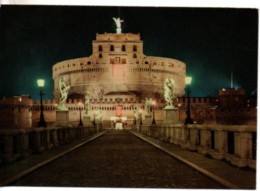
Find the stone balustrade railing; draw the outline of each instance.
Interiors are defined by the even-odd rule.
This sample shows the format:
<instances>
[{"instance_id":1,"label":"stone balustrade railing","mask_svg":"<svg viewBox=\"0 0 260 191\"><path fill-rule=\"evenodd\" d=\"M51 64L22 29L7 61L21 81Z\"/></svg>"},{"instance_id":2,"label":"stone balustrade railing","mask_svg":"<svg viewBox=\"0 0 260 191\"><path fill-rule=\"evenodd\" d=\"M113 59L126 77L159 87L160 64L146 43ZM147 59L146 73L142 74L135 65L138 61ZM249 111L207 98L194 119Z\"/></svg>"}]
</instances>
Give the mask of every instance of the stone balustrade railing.
<instances>
[{"instance_id":1,"label":"stone balustrade railing","mask_svg":"<svg viewBox=\"0 0 260 191\"><path fill-rule=\"evenodd\" d=\"M182 148L192 150L204 155L208 155L216 159L223 159L229 162L233 165L240 167L248 167L256 169L256 126L240 125L183 125L183 124L163 126L159 125L145 125L147 124L140 125L138 119L134 129L135 130L149 136L171 143L182 146Z\"/></svg>"},{"instance_id":2,"label":"stone balustrade railing","mask_svg":"<svg viewBox=\"0 0 260 191\"><path fill-rule=\"evenodd\" d=\"M101 123L95 126L85 127L55 127L41 128L19 129L8 129L0 130L0 163L9 163L26 157L30 155L30 154L39 153L45 150L48 150L54 147L68 143L72 142L75 140L80 139L86 137L103 130L102 124Z\"/></svg>"}]
</instances>

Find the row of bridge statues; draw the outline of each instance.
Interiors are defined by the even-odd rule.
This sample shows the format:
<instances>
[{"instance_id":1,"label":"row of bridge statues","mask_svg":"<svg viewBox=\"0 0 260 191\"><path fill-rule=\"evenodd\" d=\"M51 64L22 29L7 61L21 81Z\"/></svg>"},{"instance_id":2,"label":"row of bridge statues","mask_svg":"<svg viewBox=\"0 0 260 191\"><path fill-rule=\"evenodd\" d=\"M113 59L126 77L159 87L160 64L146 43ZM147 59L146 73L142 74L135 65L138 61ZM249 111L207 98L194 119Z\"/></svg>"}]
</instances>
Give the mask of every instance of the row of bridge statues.
<instances>
[{"instance_id":1,"label":"row of bridge statues","mask_svg":"<svg viewBox=\"0 0 260 191\"><path fill-rule=\"evenodd\" d=\"M174 90L174 80L171 78L166 78L164 82L164 96L166 103L165 109L174 109L173 100L175 99ZM60 99L57 108L58 111L68 111L68 109L65 104L67 99L70 86L65 83L65 81L64 77L62 77L59 79L59 83ZM147 113L147 115L151 115L151 106L155 104L152 99L153 98L145 98L145 103L144 101L145 107L145 109ZM89 96L85 96L85 100L84 104L85 108L85 113L88 117L88 113L90 109L90 103ZM138 108L140 109L140 105Z\"/></svg>"}]
</instances>

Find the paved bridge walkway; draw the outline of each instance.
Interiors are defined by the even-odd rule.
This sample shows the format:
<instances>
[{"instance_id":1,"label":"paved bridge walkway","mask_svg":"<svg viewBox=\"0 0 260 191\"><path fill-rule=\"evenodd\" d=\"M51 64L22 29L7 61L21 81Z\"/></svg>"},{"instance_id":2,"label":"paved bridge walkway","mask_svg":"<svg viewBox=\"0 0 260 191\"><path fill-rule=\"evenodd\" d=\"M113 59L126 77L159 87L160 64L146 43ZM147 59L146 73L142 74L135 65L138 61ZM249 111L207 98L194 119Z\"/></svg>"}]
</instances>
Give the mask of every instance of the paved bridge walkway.
<instances>
[{"instance_id":1,"label":"paved bridge walkway","mask_svg":"<svg viewBox=\"0 0 260 191\"><path fill-rule=\"evenodd\" d=\"M59 158L22 178L10 184L16 186L58 186L91 187L104 187L155 188L224 188L223 186L197 171L193 169L160 150L138 138L134 135L127 131L114 131L108 132L101 137L90 142ZM39 155L37 155L16 163L4 169L6 173L12 171L17 171L17 167L21 168L22 164L30 166L30 162L40 161ZM43 153L43 158L53 158L54 152L50 152ZM58 148L55 153L62 152L69 149L68 145L63 148ZM72 148L79 143L75 143L69 147ZM156 140L150 139L150 141L159 142Z\"/></svg>"}]
</instances>

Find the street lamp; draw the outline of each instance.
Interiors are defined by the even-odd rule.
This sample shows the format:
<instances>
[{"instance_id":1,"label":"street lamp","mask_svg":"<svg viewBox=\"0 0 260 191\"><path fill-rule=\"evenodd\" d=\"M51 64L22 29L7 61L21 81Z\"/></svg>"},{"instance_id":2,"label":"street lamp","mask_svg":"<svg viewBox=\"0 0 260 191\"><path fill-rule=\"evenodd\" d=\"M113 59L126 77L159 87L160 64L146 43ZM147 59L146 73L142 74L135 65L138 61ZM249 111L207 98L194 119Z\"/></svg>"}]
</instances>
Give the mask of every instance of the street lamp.
<instances>
[{"instance_id":1,"label":"street lamp","mask_svg":"<svg viewBox=\"0 0 260 191\"><path fill-rule=\"evenodd\" d=\"M185 83L187 86L188 101L187 116L186 121L185 119L185 124L193 124L193 122L190 115L190 94L191 92L189 87L192 81L192 77L187 76L185 79Z\"/></svg>"},{"instance_id":2,"label":"street lamp","mask_svg":"<svg viewBox=\"0 0 260 191\"><path fill-rule=\"evenodd\" d=\"M181 119L181 112L180 114L181 108L181 103L178 103L179 113L179 122Z\"/></svg>"},{"instance_id":3,"label":"street lamp","mask_svg":"<svg viewBox=\"0 0 260 191\"><path fill-rule=\"evenodd\" d=\"M153 108L153 117L152 124L155 125L156 124L155 121L155 114L154 110L155 110L156 101L154 101L152 102Z\"/></svg>"},{"instance_id":4,"label":"street lamp","mask_svg":"<svg viewBox=\"0 0 260 191\"><path fill-rule=\"evenodd\" d=\"M44 95L42 89L44 86L44 79L38 79L37 82L39 88L40 86L40 100L41 106L40 121L38 122L38 126L41 127L46 127L46 123L44 119L43 110L43 105L42 96Z\"/></svg>"},{"instance_id":5,"label":"street lamp","mask_svg":"<svg viewBox=\"0 0 260 191\"><path fill-rule=\"evenodd\" d=\"M78 104L80 112L80 121L78 126L81 127L79 126L83 126L83 124L81 118L81 106L84 104L82 102L78 102Z\"/></svg>"}]
</instances>

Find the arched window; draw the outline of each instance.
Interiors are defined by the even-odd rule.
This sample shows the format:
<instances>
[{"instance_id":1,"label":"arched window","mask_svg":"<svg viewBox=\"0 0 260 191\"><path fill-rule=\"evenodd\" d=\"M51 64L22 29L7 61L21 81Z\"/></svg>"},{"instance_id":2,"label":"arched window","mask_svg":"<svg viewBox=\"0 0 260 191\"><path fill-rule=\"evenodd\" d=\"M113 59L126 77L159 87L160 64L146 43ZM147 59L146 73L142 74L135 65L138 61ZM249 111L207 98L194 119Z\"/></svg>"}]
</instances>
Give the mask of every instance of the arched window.
<instances>
[{"instance_id":1,"label":"arched window","mask_svg":"<svg viewBox=\"0 0 260 191\"><path fill-rule=\"evenodd\" d=\"M99 51L103 51L102 45L99 45L98 48Z\"/></svg>"},{"instance_id":2,"label":"arched window","mask_svg":"<svg viewBox=\"0 0 260 191\"><path fill-rule=\"evenodd\" d=\"M100 52L99 57L100 58L102 58L102 54Z\"/></svg>"},{"instance_id":3,"label":"arched window","mask_svg":"<svg viewBox=\"0 0 260 191\"><path fill-rule=\"evenodd\" d=\"M137 51L137 46L135 44L133 47L133 51L137 52L135 51Z\"/></svg>"}]
</instances>

